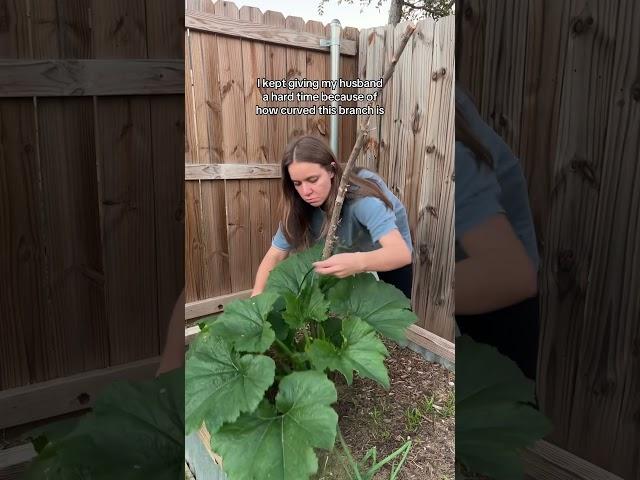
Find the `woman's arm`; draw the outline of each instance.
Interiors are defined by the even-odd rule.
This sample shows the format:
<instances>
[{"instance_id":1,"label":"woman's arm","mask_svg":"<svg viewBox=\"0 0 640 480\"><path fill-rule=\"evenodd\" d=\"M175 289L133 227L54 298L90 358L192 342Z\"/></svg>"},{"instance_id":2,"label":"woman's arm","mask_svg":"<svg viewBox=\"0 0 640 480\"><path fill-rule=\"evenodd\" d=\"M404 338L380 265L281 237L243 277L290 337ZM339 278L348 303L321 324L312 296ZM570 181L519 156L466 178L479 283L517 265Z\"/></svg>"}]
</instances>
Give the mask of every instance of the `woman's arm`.
<instances>
[{"instance_id":1,"label":"woman's arm","mask_svg":"<svg viewBox=\"0 0 640 480\"><path fill-rule=\"evenodd\" d=\"M397 228L380 237L379 241L381 248L373 251L358 253L363 262L362 267L362 271L372 271L381 272L393 270L412 263L412 255L404 239Z\"/></svg>"},{"instance_id":2,"label":"woman's arm","mask_svg":"<svg viewBox=\"0 0 640 480\"><path fill-rule=\"evenodd\" d=\"M470 230L460 238L460 243L468 257L455 265L455 313L462 315L485 313L515 304L537 294L537 272L523 245L513 230L504 214L492 215L487 221Z\"/></svg>"},{"instance_id":3,"label":"woman's arm","mask_svg":"<svg viewBox=\"0 0 640 480\"><path fill-rule=\"evenodd\" d=\"M265 255L257 271L254 286L251 295L252 297L262 293L266 285L269 274L277 264L283 260L288 256L288 252L272 246Z\"/></svg>"},{"instance_id":4,"label":"woman's arm","mask_svg":"<svg viewBox=\"0 0 640 480\"><path fill-rule=\"evenodd\" d=\"M411 263L412 261L411 253L407 245L398 229L394 229L380 238L379 242L382 248L368 252L345 253L334 255L326 260L314 263L315 269L318 274L331 275L342 278L358 273L369 271L375 271L380 272L393 270Z\"/></svg>"}]
</instances>

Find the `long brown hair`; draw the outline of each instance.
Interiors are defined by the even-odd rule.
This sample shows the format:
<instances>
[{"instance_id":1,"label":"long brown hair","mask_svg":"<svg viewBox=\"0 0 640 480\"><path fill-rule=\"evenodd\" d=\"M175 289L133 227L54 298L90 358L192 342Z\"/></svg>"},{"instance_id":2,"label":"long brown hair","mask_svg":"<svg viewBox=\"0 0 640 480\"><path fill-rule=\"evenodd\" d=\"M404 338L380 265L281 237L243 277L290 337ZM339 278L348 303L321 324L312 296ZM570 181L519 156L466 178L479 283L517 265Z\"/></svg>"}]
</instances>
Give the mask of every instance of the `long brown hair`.
<instances>
[{"instance_id":1,"label":"long brown hair","mask_svg":"<svg viewBox=\"0 0 640 480\"><path fill-rule=\"evenodd\" d=\"M304 135L295 138L289 142L284 151L281 164L282 192L282 230L287 241L295 251L306 248L312 243L310 223L314 208L300 197L289 175L288 167L294 162L300 161L318 164L328 172L333 172L332 185L329 194L322 207L326 215L322 230L321 237L326 235L333 210L343 172L342 167L325 141L319 137L311 135ZM361 178L357 175L363 168L355 167L349 177L349 186L346 196L346 200L362 197L372 196L381 200L389 209L393 209L391 202L387 199L380 186L373 181Z\"/></svg>"}]
</instances>

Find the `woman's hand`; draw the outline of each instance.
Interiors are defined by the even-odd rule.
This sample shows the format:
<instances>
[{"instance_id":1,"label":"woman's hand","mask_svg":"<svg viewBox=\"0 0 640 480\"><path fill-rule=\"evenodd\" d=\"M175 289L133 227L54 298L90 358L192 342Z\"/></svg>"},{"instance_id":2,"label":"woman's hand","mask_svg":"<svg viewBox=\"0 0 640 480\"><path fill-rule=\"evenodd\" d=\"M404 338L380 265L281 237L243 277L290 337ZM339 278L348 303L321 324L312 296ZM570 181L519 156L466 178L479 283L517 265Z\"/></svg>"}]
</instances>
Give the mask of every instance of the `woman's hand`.
<instances>
[{"instance_id":1,"label":"woman's hand","mask_svg":"<svg viewBox=\"0 0 640 480\"><path fill-rule=\"evenodd\" d=\"M313 263L316 273L326 275L331 275L340 278L344 278L355 274L364 272L365 270L362 255L359 251L355 253L343 253L334 255L325 260Z\"/></svg>"}]
</instances>

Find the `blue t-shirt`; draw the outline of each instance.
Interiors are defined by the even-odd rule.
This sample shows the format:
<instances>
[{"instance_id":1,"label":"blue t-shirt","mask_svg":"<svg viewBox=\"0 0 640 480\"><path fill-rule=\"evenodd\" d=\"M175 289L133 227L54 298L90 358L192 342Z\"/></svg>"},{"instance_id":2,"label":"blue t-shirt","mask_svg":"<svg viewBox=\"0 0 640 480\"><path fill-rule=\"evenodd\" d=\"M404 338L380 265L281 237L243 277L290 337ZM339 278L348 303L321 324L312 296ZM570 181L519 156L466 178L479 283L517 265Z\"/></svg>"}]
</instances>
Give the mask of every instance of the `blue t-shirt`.
<instances>
[{"instance_id":1,"label":"blue t-shirt","mask_svg":"<svg viewBox=\"0 0 640 480\"><path fill-rule=\"evenodd\" d=\"M393 206L393 210L389 209L381 200L375 197L364 197L345 200L341 214L341 220L337 230L338 240L335 252L354 251L366 252L381 248L379 239L394 229L398 229L410 250L413 251L406 209L400 201L388 188L382 179L376 174L367 170L362 170L357 173L359 177L374 181L381 189L386 197ZM310 224L313 240L318 241L325 217L325 212L320 208L314 208ZM287 251L291 249L280 227L273 238L272 245L278 249Z\"/></svg>"},{"instance_id":2,"label":"blue t-shirt","mask_svg":"<svg viewBox=\"0 0 640 480\"><path fill-rule=\"evenodd\" d=\"M471 129L490 151L494 164L494 169L477 161L471 150L461 142L455 141L455 168L456 176L455 199L455 223L456 239L461 238L466 232L479 225L497 213L504 213L537 269L539 263L536 236L529 203L526 182L519 159L513 154L507 145L497 133L483 121L470 98L461 89L455 88L456 106L461 110Z\"/></svg>"}]
</instances>

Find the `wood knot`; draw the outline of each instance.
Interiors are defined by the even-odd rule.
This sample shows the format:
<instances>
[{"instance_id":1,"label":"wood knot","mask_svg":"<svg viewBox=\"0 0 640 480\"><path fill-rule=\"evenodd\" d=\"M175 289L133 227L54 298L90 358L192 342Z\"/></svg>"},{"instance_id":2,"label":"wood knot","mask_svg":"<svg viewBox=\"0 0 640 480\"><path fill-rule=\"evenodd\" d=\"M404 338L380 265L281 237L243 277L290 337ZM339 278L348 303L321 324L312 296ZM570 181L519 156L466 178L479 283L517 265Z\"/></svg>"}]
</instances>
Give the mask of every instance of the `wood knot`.
<instances>
[{"instance_id":1,"label":"wood knot","mask_svg":"<svg viewBox=\"0 0 640 480\"><path fill-rule=\"evenodd\" d=\"M634 84L631 88L631 98L636 102L640 101L640 82Z\"/></svg>"},{"instance_id":2,"label":"wood knot","mask_svg":"<svg viewBox=\"0 0 640 480\"><path fill-rule=\"evenodd\" d=\"M472 8L471 6L467 6L464 11L464 17L468 19L472 18L474 13Z\"/></svg>"},{"instance_id":3,"label":"wood knot","mask_svg":"<svg viewBox=\"0 0 640 480\"><path fill-rule=\"evenodd\" d=\"M561 250L558 254L558 267L561 272L568 272L572 270L574 266L575 262L575 258L573 250Z\"/></svg>"},{"instance_id":4,"label":"wood knot","mask_svg":"<svg viewBox=\"0 0 640 480\"><path fill-rule=\"evenodd\" d=\"M183 208L182 206L175 209L174 216L175 220L179 222L183 222L185 213L184 206Z\"/></svg>"},{"instance_id":5,"label":"wood knot","mask_svg":"<svg viewBox=\"0 0 640 480\"><path fill-rule=\"evenodd\" d=\"M574 23L572 29L575 34L581 34L586 30L586 26L584 21L581 19L577 19Z\"/></svg>"},{"instance_id":6,"label":"wood knot","mask_svg":"<svg viewBox=\"0 0 640 480\"><path fill-rule=\"evenodd\" d=\"M445 76L447 71L446 72L446 68L442 67L444 68L441 68L440 73L439 71L440 76L444 77Z\"/></svg>"},{"instance_id":7,"label":"wood knot","mask_svg":"<svg viewBox=\"0 0 640 480\"><path fill-rule=\"evenodd\" d=\"M429 154L433 153L435 150L435 145L431 144L433 145L429 145L426 150Z\"/></svg>"},{"instance_id":8,"label":"wood knot","mask_svg":"<svg viewBox=\"0 0 640 480\"><path fill-rule=\"evenodd\" d=\"M437 81L438 77L438 73L437 72L433 72L431 77L433 81Z\"/></svg>"}]
</instances>

